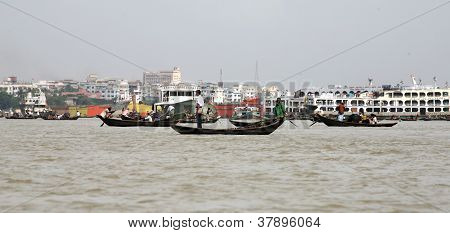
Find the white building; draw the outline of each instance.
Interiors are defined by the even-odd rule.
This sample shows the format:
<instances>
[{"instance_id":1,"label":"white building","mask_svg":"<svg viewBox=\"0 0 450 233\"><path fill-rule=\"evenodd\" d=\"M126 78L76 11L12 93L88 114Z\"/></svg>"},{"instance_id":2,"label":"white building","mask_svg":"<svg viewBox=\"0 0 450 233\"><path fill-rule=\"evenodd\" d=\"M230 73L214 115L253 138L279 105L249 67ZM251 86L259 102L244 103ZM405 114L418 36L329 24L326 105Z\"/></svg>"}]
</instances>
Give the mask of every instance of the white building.
<instances>
[{"instance_id":1,"label":"white building","mask_svg":"<svg viewBox=\"0 0 450 233\"><path fill-rule=\"evenodd\" d=\"M116 84L113 88L114 92L115 90L116 96L113 98L116 98L116 102L123 102L131 100L131 98L129 90L129 86L128 81L124 80L120 80L118 86L116 82Z\"/></svg>"},{"instance_id":2,"label":"white building","mask_svg":"<svg viewBox=\"0 0 450 233\"><path fill-rule=\"evenodd\" d=\"M87 82L80 83L80 87L84 88L88 92L93 94L98 93L101 99L110 100L114 100L117 102L131 101L130 88L129 84L127 80L103 79L98 79L98 77L93 78L91 74L88 78Z\"/></svg>"},{"instance_id":3,"label":"white building","mask_svg":"<svg viewBox=\"0 0 450 233\"><path fill-rule=\"evenodd\" d=\"M159 88L164 85L176 85L181 83L182 81L181 75L181 71L179 67L174 67L174 69L169 71L147 72L143 72L142 93L143 97L148 98L152 98L159 97Z\"/></svg>"},{"instance_id":4,"label":"white building","mask_svg":"<svg viewBox=\"0 0 450 233\"><path fill-rule=\"evenodd\" d=\"M204 97L210 97L212 98L215 94L215 93L218 88L218 84L205 82L204 82L201 81L197 83L197 89L201 91L201 95Z\"/></svg>"},{"instance_id":5,"label":"white building","mask_svg":"<svg viewBox=\"0 0 450 233\"><path fill-rule=\"evenodd\" d=\"M214 95L210 98L212 98L212 102L216 104L224 104L226 99L225 93L225 89L221 87L218 87L215 91Z\"/></svg>"},{"instance_id":6,"label":"white building","mask_svg":"<svg viewBox=\"0 0 450 233\"><path fill-rule=\"evenodd\" d=\"M236 87L230 88L228 88L224 90L225 102L225 103L229 103L238 104L242 102L243 101L242 94L239 90L239 88L235 86Z\"/></svg>"},{"instance_id":7,"label":"white building","mask_svg":"<svg viewBox=\"0 0 450 233\"><path fill-rule=\"evenodd\" d=\"M54 90L63 88L66 84L62 83L64 82L56 81L40 80L38 81L33 83L34 86L41 89Z\"/></svg>"},{"instance_id":8,"label":"white building","mask_svg":"<svg viewBox=\"0 0 450 233\"><path fill-rule=\"evenodd\" d=\"M31 90L37 88L31 84L0 84L0 91L3 91L10 95L12 95L16 97L21 93L25 93L31 91Z\"/></svg>"},{"instance_id":9,"label":"white building","mask_svg":"<svg viewBox=\"0 0 450 233\"><path fill-rule=\"evenodd\" d=\"M252 99L258 97L261 91L261 88L256 84L240 84L239 87L239 92L241 93L242 99Z\"/></svg>"},{"instance_id":10,"label":"white building","mask_svg":"<svg viewBox=\"0 0 450 233\"><path fill-rule=\"evenodd\" d=\"M181 83L182 79L181 78L181 71L179 67L174 67L174 69L169 71L148 72L144 72L143 77L143 85L162 84L173 84L175 85Z\"/></svg>"},{"instance_id":11,"label":"white building","mask_svg":"<svg viewBox=\"0 0 450 233\"><path fill-rule=\"evenodd\" d=\"M0 85L0 91L6 92L7 94L12 95L16 97L20 94L24 94L30 92L31 90L36 88L36 86L31 83L18 83L17 81L17 77L7 77Z\"/></svg>"}]
</instances>

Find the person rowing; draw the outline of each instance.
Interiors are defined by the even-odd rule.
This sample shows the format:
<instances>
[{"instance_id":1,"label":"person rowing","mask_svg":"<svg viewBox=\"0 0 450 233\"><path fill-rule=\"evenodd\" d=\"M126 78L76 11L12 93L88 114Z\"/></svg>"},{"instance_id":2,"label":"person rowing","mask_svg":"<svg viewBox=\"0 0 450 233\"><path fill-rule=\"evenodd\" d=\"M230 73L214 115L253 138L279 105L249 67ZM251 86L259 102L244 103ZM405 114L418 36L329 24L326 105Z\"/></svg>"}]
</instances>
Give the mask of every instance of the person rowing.
<instances>
[{"instance_id":1,"label":"person rowing","mask_svg":"<svg viewBox=\"0 0 450 233\"><path fill-rule=\"evenodd\" d=\"M112 114L116 111L112 111L111 107L109 107L103 111L100 115L105 118L111 118Z\"/></svg>"},{"instance_id":2,"label":"person rowing","mask_svg":"<svg viewBox=\"0 0 450 233\"><path fill-rule=\"evenodd\" d=\"M202 128L202 120L204 101L203 97L201 96L201 92L200 90L196 90L197 101L196 102L196 114L197 128Z\"/></svg>"},{"instance_id":3,"label":"person rowing","mask_svg":"<svg viewBox=\"0 0 450 233\"><path fill-rule=\"evenodd\" d=\"M286 110L284 105L281 101L281 98L277 98L275 107L274 108L275 117L278 119L283 118L284 118L286 114Z\"/></svg>"}]
</instances>

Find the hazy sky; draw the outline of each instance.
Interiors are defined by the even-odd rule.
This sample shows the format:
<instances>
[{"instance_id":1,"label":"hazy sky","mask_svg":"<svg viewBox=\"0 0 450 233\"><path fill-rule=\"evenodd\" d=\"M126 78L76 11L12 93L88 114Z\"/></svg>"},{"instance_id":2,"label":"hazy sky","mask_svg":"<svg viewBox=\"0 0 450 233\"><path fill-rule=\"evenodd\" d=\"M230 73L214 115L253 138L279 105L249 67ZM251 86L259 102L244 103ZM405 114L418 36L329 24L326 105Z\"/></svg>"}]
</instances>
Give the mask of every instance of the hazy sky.
<instances>
[{"instance_id":1,"label":"hazy sky","mask_svg":"<svg viewBox=\"0 0 450 233\"><path fill-rule=\"evenodd\" d=\"M436 6L446 0L371 0L367 1L353 0L256 0L252 1L240 0L130 0L126 1L96 0L0 0L5 1L136 63L150 70L170 69L174 66L181 67L184 80L191 81L199 80L218 81L219 69L223 68L223 81L254 81L256 60L258 60L260 81L275 81L283 79L323 59ZM318 86L332 83L361 85L367 83L368 76L373 76L376 84L396 83L402 80L409 84L409 74L413 73L425 83L432 84L432 76L437 76L440 84L450 79L450 4L442 8L315 68L292 80L307 80ZM90 73L96 73L102 76L130 79L141 79L143 70L130 65L0 4L0 79L15 74L22 80L41 79L70 79L83 80Z\"/></svg>"}]
</instances>

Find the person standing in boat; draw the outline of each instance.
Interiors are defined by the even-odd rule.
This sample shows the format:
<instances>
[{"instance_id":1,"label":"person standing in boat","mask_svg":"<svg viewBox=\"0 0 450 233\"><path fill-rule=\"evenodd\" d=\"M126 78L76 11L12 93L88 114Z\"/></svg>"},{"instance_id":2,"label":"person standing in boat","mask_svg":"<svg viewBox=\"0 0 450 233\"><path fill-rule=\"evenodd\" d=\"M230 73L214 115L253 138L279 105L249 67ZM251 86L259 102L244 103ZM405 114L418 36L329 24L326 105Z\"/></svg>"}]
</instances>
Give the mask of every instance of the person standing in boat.
<instances>
[{"instance_id":1,"label":"person standing in boat","mask_svg":"<svg viewBox=\"0 0 450 233\"><path fill-rule=\"evenodd\" d=\"M204 100L202 96L201 97L201 92L202 91L198 90L196 92L197 99L196 104L196 114L197 128L202 128L202 115L204 103Z\"/></svg>"},{"instance_id":2,"label":"person standing in boat","mask_svg":"<svg viewBox=\"0 0 450 233\"><path fill-rule=\"evenodd\" d=\"M167 108L166 114L164 115L166 115L166 119L169 119L174 117L175 113L175 107L171 105L170 104Z\"/></svg>"},{"instance_id":3,"label":"person standing in boat","mask_svg":"<svg viewBox=\"0 0 450 233\"><path fill-rule=\"evenodd\" d=\"M281 102L281 98L277 98L276 103L274 110L275 116L277 118L284 118L286 114L286 110L284 104Z\"/></svg>"},{"instance_id":4,"label":"person standing in boat","mask_svg":"<svg viewBox=\"0 0 450 233\"><path fill-rule=\"evenodd\" d=\"M337 119L339 121L343 122L344 120L344 118L345 106L343 102L341 102L337 107L338 114Z\"/></svg>"}]
</instances>

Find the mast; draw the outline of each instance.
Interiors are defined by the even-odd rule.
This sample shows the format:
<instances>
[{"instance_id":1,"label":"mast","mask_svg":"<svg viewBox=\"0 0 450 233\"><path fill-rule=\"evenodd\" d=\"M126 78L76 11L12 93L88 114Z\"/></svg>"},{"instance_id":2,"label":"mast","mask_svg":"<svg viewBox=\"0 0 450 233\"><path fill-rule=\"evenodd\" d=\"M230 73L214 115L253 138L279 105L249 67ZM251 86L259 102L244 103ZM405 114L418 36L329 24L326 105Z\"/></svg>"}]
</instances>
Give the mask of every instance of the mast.
<instances>
[{"instance_id":1,"label":"mast","mask_svg":"<svg viewBox=\"0 0 450 233\"><path fill-rule=\"evenodd\" d=\"M409 77L411 77L413 84L414 89L418 88L417 87L417 83L414 75L413 74Z\"/></svg>"},{"instance_id":2,"label":"mast","mask_svg":"<svg viewBox=\"0 0 450 233\"><path fill-rule=\"evenodd\" d=\"M223 73L222 68L220 68L220 74L219 78L218 87L224 88L223 87L223 83L222 79Z\"/></svg>"}]
</instances>

